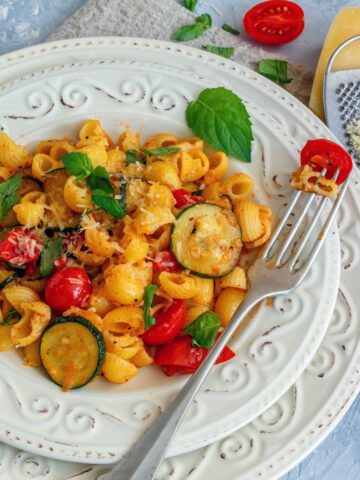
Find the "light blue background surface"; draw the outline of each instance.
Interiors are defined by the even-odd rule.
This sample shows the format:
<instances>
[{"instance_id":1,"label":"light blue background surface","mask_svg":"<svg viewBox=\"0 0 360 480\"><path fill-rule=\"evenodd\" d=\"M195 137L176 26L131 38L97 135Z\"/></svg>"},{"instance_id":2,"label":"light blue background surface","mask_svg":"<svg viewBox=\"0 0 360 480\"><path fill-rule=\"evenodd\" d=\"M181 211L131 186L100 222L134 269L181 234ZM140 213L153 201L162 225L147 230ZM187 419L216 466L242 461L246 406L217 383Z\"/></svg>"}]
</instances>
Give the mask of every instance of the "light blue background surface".
<instances>
[{"instance_id":1,"label":"light blue background surface","mask_svg":"<svg viewBox=\"0 0 360 480\"><path fill-rule=\"evenodd\" d=\"M360 397L353 406L339 425L314 453L307 457L304 461L285 476L283 480L360 480ZM44 41L63 21L85 2L85 0L0 0L0 54ZM360 6L360 0L298 0L299 4L304 8L306 17L306 30L297 42L276 49L294 61L314 69L329 25L331 21L342 6ZM243 13L257 2L249 0L200 0L196 13L210 12L215 24L220 25L227 23L241 30L241 20Z\"/></svg>"}]
</instances>

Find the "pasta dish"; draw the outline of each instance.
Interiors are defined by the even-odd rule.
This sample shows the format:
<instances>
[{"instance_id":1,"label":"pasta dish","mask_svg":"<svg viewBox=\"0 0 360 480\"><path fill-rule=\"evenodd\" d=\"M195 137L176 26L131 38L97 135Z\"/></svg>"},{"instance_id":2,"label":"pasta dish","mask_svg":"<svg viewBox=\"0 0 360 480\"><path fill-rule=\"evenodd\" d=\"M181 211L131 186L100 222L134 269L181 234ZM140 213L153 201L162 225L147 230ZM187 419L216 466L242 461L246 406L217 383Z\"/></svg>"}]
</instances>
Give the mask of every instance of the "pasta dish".
<instances>
[{"instance_id":1,"label":"pasta dish","mask_svg":"<svg viewBox=\"0 0 360 480\"><path fill-rule=\"evenodd\" d=\"M21 349L25 365L44 368L50 378L65 390L81 387L101 374L108 381L120 384L129 380L141 368L153 363L160 365L166 374L190 373L196 370L244 297L248 287L243 255L264 244L271 234L272 214L270 207L258 203L253 196L254 179L244 173L228 174L228 157L221 151L210 151L198 137L179 138L166 132L154 135L141 144L139 134L126 129L114 143L97 120L89 120L81 127L78 139L44 140L37 145L34 152L16 143L5 133L0 134L0 174L1 220L0 261L0 351ZM226 347L217 360L222 363L236 354Z\"/></svg>"}]
</instances>

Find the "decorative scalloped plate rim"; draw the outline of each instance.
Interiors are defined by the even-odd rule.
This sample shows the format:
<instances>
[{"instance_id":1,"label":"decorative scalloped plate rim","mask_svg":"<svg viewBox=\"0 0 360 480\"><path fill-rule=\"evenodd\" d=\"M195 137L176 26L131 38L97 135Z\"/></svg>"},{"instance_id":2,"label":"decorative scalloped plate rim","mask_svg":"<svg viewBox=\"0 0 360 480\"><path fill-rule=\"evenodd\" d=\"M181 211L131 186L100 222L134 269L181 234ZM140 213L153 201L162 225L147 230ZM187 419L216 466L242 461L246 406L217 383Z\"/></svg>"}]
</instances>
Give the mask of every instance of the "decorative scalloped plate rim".
<instances>
[{"instance_id":1,"label":"decorative scalloped plate rim","mask_svg":"<svg viewBox=\"0 0 360 480\"><path fill-rule=\"evenodd\" d=\"M162 48L168 50L174 50L180 53L194 57L206 64L207 62L214 65L216 64L221 67L227 66L237 73L241 72L244 76L244 69L251 77L254 73L246 69L231 62L215 59L212 55L201 52L197 50L182 46L178 48L171 44L164 42L152 41L137 39L128 39L107 38L103 39L86 39L63 41L31 48L9 55L0 58L0 66L3 62L11 66L12 60L16 61L21 58L36 58L38 54L46 54L55 50L61 50L64 45L64 50L83 46L87 47L96 45L98 44L102 46L107 45L114 46L121 45L141 47L151 49L154 45L154 50L158 50ZM300 113L303 118L308 117L311 123L316 125L316 132L323 130L327 136L332 136L328 130L324 128L320 121L310 113L295 99L279 88L274 86L271 82L261 79L268 90L276 91L277 96L281 95L282 103L287 103L287 107L293 115ZM300 108L300 112L290 110ZM32 450L36 451L36 448Z\"/></svg>"}]
</instances>

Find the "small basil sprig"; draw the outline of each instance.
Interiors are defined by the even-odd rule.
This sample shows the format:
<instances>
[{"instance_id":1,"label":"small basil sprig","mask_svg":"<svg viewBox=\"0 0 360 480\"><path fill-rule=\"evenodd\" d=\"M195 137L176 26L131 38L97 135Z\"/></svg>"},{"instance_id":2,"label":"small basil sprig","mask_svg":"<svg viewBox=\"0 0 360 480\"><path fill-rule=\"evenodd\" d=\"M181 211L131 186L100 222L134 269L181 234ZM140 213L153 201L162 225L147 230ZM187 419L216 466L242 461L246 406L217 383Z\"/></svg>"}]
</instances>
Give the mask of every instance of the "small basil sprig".
<instances>
[{"instance_id":1,"label":"small basil sprig","mask_svg":"<svg viewBox=\"0 0 360 480\"><path fill-rule=\"evenodd\" d=\"M196 18L195 24L185 25L179 28L173 35L172 39L176 41L187 41L192 40L199 37L206 29L210 28L212 24L212 20L209 14L204 14Z\"/></svg>"},{"instance_id":2,"label":"small basil sprig","mask_svg":"<svg viewBox=\"0 0 360 480\"><path fill-rule=\"evenodd\" d=\"M184 7L188 9L188 10L193 12L195 9L197 5L197 1L199 0L183 0Z\"/></svg>"},{"instance_id":3,"label":"small basil sprig","mask_svg":"<svg viewBox=\"0 0 360 480\"><path fill-rule=\"evenodd\" d=\"M229 25L225 23L224 23L221 28L226 31L234 35L239 35L240 33L240 32Z\"/></svg>"},{"instance_id":4,"label":"small basil sprig","mask_svg":"<svg viewBox=\"0 0 360 480\"><path fill-rule=\"evenodd\" d=\"M187 123L195 135L206 141L215 148L246 162L251 162L251 143L253 139L252 126L248 112L243 102L235 93L223 87L205 89L201 92L196 100L192 101L187 108L186 113L186 117Z\"/></svg>"},{"instance_id":5,"label":"small basil sprig","mask_svg":"<svg viewBox=\"0 0 360 480\"><path fill-rule=\"evenodd\" d=\"M211 53L213 53L222 56L226 58L231 58L234 52L234 48L232 47L219 47L211 45L203 45L203 49Z\"/></svg>"},{"instance_id":6,"label":"small basil sprig","mask_svg":"<svg viewBox=\"0 0 360 480\"><path fill-rule=\"evenodd\" d=\"M217 334L221 325L218 315L211 311L207 311L202 314L194 321L183 330L193 337L192 345L204 348L211 348L213 345Z\"/></svg>"},{"instance_id":7,"label":"small basil sprig","mask_svg":"<svg viewBox=\"0 0 360 480\"><path fill-rule=\"evenodd\" d=\"M93 191L92 198L93 203L100 207L100 208L116 218L122 219L126 215L125 200L124 196L122 201L119 201L102 190L97 189Z\"/></svg>"},{"instance_id":8,"label":"small basil sprig","mask_svg":"<svg viewBox=\"0 0 360 480\"><path fill-rule=\"evenodd\" d=\"M0 221L4 220L7 214L11 208L19 202L18 190L21 184L22 176L18 174L1 183L0 184Z\"/></svg>"},{"instance_id":9,"label":"small basil sprig","mask_svg":"<svg viewBox=\"0 0 360 480\"><path fill-rule=\"evenodd\" d=\"M156 320L154 316L150 315L150 309L156 290L157 292L158 286L154 284L150 284L145 287L144 292L144 317L145 329L147 330L152 326L154 325Z\"/></svg>"},{"instance_id":10,"label":"small basil sprig","mask_svg":"<svg viewBox=\"0 0 360 480\"><path fill-rule=\"evenodd\" d=\"M11 309L8 313L7 317L6 318L0 325L4 326L13 325L17 323L18 323L21 318L21 314L15 309Z\"/></svg>"},{"instance_id":11,"label":"small basil sprig","mask_svg":"<svg viewBox=\"0 0 360 480\"><path fill-rule=\"evenodd\" d=\"M178 147L165 147L161 146L153 149L148 149L144 148L139 151L131 149L126 152L126 159L128 164L139 162L140 163L146 163L146 155L151 156L163 156L178 152L181 149Z\"/></svg>"},{"instance_id":12,"label":"small basil sprig","mask_svg":"<svg viewBox=\"0 0 360 480\"><path fill-rule=\"evenodd\" d=\"M285 84L290 82L293 80L288 78L287 72L288 62L282 60L270 59L264 59L259 62L258 69L259 73L268 78L274 81Z\"/></svg>"},{"instance_id":13,"label":"small basil sprig","mask_svg":"<svg viewBox=\"0 0 360 480\"><path fill-rule=\"evenodd\" d=\"M63 163L67 172L71 175L75 176L78 180L82 180L88 178L93 172L93 166L90 158L87 154L80 152L69 152L71 153L66 153L61 156L61 160Z\"/></svg>"},{"instance_id":14,"label":"small basil sprig","mask_svg":"<svg viewBox=\"0 0 360 480\"><path fill-rule=\"evenodd\" d=\"M138 151L134 149L129 149L131 150L126 151L126 160L128 164L137 163L145 164L146 162L146 155L145 155Z\"/></svg>"},{"instance_id":15,"label":"small basil sprig","mask_svg":"<svg viewBox=\"0 0 360 480\"><path fill-rule=\"evenodd\" d=\"M48 239L43 250L42 251L40 261L40 272L42 276L46 277L51 275L54 269L56 260L60 258L62 254L62 250L63 242L62 237L57 239L49 240Z\"/></svg>"},{"instance_id":16,"label":"small basil sprig","mask_svg":"<svg viewBox=\"0 0 360 480\"><path fill-rule=\"evenodd\" d=\"M114 193L114 188L110 180L109 175L106 169L101 166L97 166L87 180L89 187L93 190L99 189L108 194Z\"/></svg>"},{"instance_id":17,"label":"small basil sprig","mask_svg":"<svg viewBox=\"0 0 360 480\"><path fill-rule=\"evenodd\" d=\"M61 158L66 170L70 175L74 175L78 180L82 180L86 179L88 186L93 190L92 197L93 203L109 214L117 218L121 218L126 215L125 196L122 196L122 201L118 202L114 196L114 188L110 180L109 174L104 167L98 166L94 169L90 158L85 154L81 152L72 152L63 154Z\"/></svg>"}]
</instances>

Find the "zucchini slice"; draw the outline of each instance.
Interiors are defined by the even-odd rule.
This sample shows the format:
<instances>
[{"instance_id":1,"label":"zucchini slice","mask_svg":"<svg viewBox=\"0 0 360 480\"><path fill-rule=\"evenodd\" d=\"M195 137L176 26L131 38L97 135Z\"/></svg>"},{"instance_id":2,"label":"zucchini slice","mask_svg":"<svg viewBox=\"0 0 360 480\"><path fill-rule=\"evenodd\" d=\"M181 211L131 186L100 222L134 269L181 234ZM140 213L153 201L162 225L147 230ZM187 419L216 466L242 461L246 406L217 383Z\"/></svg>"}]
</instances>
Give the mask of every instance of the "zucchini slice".
<instances>
[{"instance_id":1,"label":"zucchini slice","mask_svg":"<svg viewBox=\"0 0 360 480\"><path fill-rule=\"evenodd\" d=\"M54 382L62 387L63 391L81 387L90 382L101 370L105 355L105 343L101 332L85 318L79 316L57 317L44 331L40 343L40 355L43 366L49 376Z\"/></svg>"},{"instance_id":2,"label":"zucchini slice","mask_svg":"<svg viewBox=\"0 0 360 480\"><path fill-rule=\"evenodd\" d=\"M235 216L231 211L211 203L197 203L182 210L177 217L176 221L172 228L171 235L171 249L179 264L196 275L207 278L216 278L226 275L235 268L242 248L241 231Z\"/></svg>"}]
</instances>

